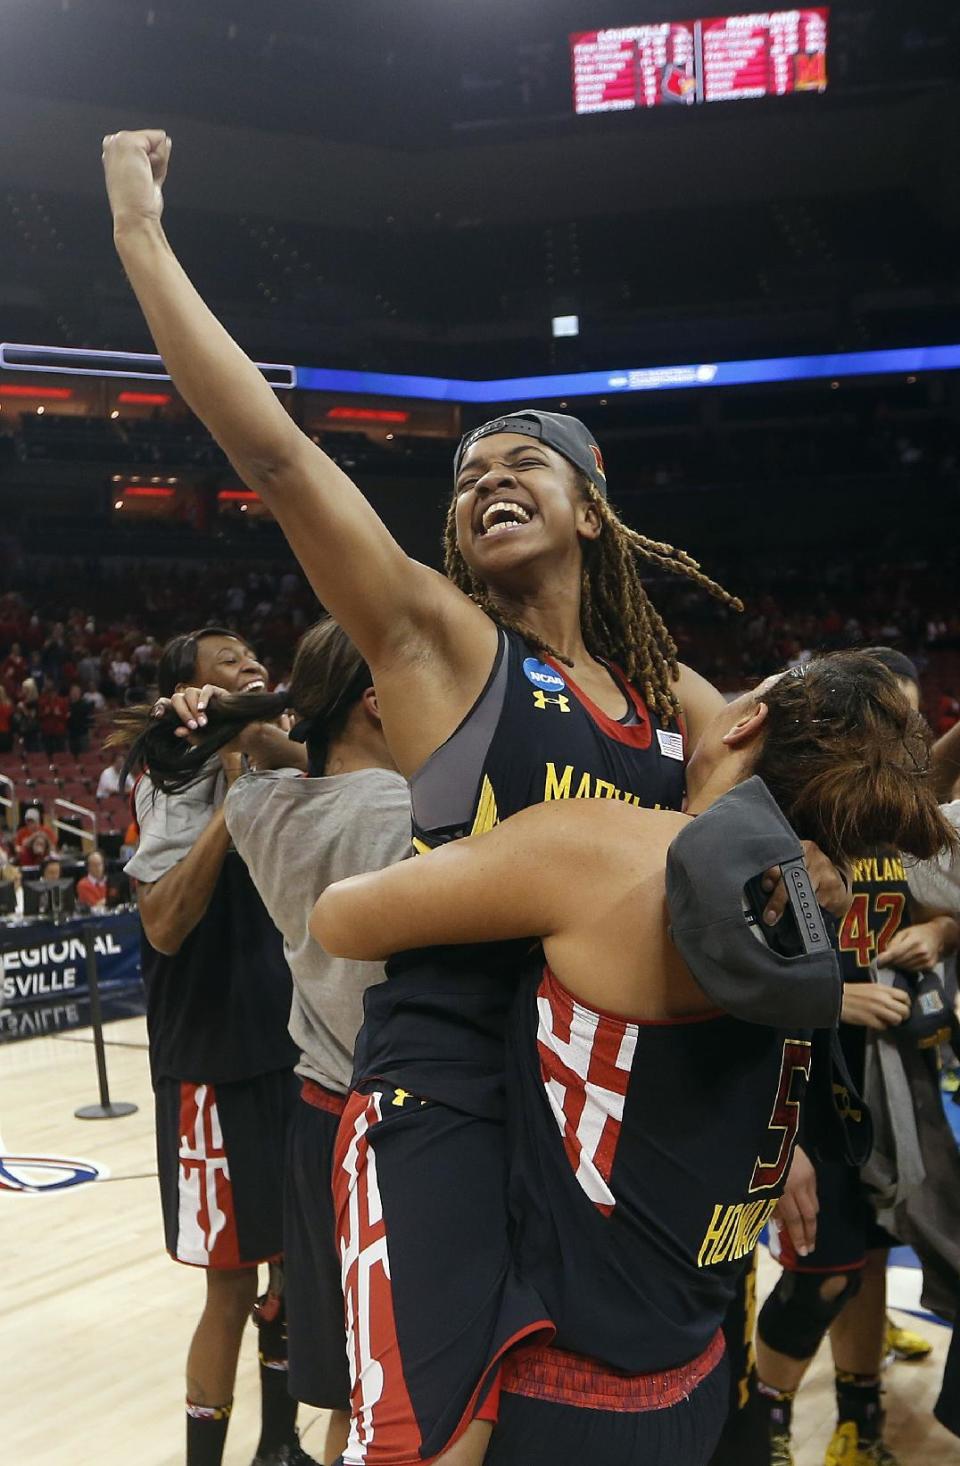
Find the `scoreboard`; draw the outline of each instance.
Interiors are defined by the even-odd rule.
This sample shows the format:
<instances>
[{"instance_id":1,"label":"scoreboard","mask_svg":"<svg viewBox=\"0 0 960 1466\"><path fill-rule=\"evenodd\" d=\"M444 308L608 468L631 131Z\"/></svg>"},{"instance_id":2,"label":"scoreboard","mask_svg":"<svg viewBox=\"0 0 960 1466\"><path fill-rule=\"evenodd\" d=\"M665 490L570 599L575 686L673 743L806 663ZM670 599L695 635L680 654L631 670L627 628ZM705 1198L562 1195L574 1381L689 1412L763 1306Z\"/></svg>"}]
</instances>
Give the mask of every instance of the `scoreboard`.
<instances>
[{"instance_id":1,"label":"scoreboard","mask_svg":"<svg viewBox=\"0 0 960 1466\"><path fill-rule=\"evenodd\" d=\"M826 59L829 7L804 7L796 9L620 27L574 34L570 37L574 109L579 114L668 105L693 105L706 102L741 100L807 91L824 92L827 85Z\"/></svg>"}]
</instances>

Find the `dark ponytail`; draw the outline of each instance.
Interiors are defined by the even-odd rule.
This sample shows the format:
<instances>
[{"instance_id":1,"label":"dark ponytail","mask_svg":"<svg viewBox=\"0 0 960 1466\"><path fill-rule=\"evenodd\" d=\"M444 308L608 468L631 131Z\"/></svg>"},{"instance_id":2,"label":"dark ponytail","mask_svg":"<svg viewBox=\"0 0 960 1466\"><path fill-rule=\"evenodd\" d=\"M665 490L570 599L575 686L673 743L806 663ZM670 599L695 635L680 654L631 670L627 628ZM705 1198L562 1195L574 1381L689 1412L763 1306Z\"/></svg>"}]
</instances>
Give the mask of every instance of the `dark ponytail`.
<instances>
[{"instance_id":1,"label":"dark ponytail","mask_svg":"<svg viewBox=\"0 0 960 1466\"><path fill-rule=\"evenodd\" d=\"M129 747L125 768L137 772L145 769L155 787L168 794L181 792L208 774L210 761L253 722L274 722L291 707L301 720L293 735L306 744L311 775L323 774L330 742L341 733L350 711L373 681L368 668L340 625L326 617L305 632L297 648L289 688L283 692L259 691L224 695L211 701L205 710L208 723L188 740L175 736L182 723L172 708L156 719L150 708L126 709L116 720L118 726L109 743ZM191 668L184 676L183 667L189 652L174 645L189 638L174 638L161 659L160 695L169 696L195 673L196 643ZM170 652L170 669L164 680L163 667ZM137 715L132 743L126 729L134 729L133 713Z\"/></svg>"}]
</instances>

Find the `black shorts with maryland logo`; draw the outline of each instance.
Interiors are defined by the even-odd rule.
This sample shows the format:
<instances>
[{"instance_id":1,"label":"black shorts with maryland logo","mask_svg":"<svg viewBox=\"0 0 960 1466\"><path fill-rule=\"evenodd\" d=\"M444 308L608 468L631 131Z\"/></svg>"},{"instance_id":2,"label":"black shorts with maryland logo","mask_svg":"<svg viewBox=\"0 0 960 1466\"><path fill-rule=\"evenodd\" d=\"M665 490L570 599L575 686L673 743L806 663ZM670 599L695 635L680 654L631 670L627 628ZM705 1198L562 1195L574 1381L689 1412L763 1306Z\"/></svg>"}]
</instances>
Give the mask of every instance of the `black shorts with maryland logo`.
<instances>
[{"instance_id":1,"label":"black shorts with maryland logo","mask_svg":"<svg viewBox=\"0 0 960 1466\"><path fill-rule=\"evenodd\" d=\"M504 1130L499 1123L418 1098L389 1083L370 1080L348 1098L336 1144L333 1189L351 1379L351 1435L341 1459L345 1466L422 1466L452 1444L474 1419L495 1420L499 1387L498 1367L505 1352L520 1341L549 1338L552 1331L537 1297L516 1283L508 1243L504 1165Z\"/></svg>"},{"instance_id":2,"label":"black shorts with maryland logo","mask_svg":"<svg viewBox=\"0 0 960 1466\"><path fill-rule=\"evenodd\" d=\"M286 1131L299 1086L291 1070L282 1070L235 1082L214 1085L167 1078L155 1080L155 1101L158 1171L167 1251L176 1261L203 1268L232 1269L278 1258L283 1252L282 1201Z\"/></svg>"}]
</instances>

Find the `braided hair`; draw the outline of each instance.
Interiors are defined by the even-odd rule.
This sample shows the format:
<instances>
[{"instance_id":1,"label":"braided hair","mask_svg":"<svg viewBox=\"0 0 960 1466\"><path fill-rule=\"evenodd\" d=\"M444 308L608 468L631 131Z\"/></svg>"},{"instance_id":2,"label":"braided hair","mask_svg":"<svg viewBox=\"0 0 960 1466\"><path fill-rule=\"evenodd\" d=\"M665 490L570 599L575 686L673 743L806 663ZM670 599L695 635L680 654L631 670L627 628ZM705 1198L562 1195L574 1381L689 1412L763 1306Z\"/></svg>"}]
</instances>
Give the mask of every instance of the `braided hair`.
<instances>
[{"instance_id":1,"label":"braided hair","mask_svg":"<svg viewBox=\"0 0 960 1466\"><path fill-rule=\"evenodd\" d=\"M649 538L629 528L586 476L576 473L580 493L596 508L602 526L598 540L584 544L580 616L583 639L590 655L617 663L629 680L641 688L647 705L658 712L663 725L678 717L682 710L673 684L680 677L676 645L640 580L638 559L655 569L684 577L732 609L742 612L744 603L701 572L699 563L683 550ZM494 602L488 589L468 567L456 540L456 495L448 508L444 534L445 569L448 577L502 627L515 631L544 654L570 666L569 661L519 620Z\"/></svg>"}]
</instances>

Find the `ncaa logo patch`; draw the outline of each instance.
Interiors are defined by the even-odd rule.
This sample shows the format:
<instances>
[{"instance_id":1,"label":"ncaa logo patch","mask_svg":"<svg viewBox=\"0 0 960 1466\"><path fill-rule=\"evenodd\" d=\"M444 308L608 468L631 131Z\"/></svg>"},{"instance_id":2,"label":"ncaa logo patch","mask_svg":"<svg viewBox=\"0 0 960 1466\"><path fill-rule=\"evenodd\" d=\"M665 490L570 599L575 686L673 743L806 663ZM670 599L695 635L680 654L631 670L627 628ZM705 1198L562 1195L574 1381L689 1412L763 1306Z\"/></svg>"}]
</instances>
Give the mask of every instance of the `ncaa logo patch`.
<instances>
[{"instance_id":1,"label":"ncaa logo patch","mask_svg":"<svg viewBox=\"0 0 960 1466\"><path fill-rule=\"evenodd\" d=\"M522 664L523 673L531 684L540 691L555 693L563 691L566 686L564 679L554 668L533 657L527 657Z\"/></svg>"},{"instance_id":2,"label":"ncaa logo patch","mask_svg":"<svg viewBox=\"0 0 960 1466\"><path fill-rule=\"evenodd\" d=\"M13 1193L37 1195L64 1191L105 1177L110 1174L106 1168L85 1160L55 1156L19 1155L0 1154L0 1195Z\"/></svg>"}]
</instances>

